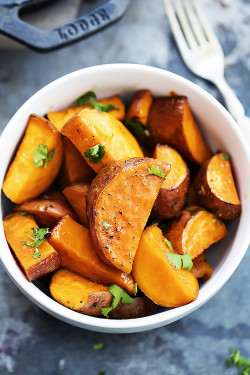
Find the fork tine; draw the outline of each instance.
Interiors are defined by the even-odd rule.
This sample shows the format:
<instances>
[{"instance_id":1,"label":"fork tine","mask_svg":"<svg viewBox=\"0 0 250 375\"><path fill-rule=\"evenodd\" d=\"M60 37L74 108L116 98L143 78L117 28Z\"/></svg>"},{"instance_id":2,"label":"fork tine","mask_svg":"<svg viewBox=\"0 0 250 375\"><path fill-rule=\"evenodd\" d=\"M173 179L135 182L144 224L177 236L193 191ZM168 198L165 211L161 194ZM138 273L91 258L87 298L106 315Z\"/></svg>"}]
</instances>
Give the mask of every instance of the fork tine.
<instances>
[{"instance_id":1,"label":"fork tine","mask_svg":"<svg viewBox=\"0 0 250 375\"><path fill-rule=\"evenodd\" d=\"M176 12L184 34L186 38L190 48L193 49L197 48L197 43L195 39L192 31L189 24L183 8L179 0L174 0L175 5L176 9Z\"/></svg>"},{"instance_id":2,"label":"fork tine","mask_svg":"<svg viewBox=\"0 0 250 375\"><path fill-rule=\"evenodd\" d=\"M198 42L201 46L207 43L207 41L204 35L204 32L201 27L199 23L196 15L193 9L188 0L183 0L183 3L191 25L193 30L193 32Z\"/></svg>"}]
</instances>

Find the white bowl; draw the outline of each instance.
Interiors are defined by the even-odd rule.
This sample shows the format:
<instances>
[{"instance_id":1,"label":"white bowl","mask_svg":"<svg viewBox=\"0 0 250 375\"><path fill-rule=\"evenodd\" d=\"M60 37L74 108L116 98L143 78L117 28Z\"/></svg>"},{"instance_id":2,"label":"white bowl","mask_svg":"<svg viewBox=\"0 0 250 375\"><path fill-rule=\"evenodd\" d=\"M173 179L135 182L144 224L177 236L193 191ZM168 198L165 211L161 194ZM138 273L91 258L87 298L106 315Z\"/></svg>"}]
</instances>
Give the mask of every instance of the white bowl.
<instances>
[{"instance_id":1,"label":"white bowl","mask_svg":"<svg viewBox=\"0 0 250 375\"><path fill-rule=\"evenodd\" d=\"M235 176L242 205L242 213L239 219L228 224L229 236L208 250L208 258L214 269L212 277L201 288L197 300L185 306L167 310L151 316L137 319L125 320L116 320L92 317L75 312L57 303L48 295L38 288L39 283L34 284L27 281L17 265L10 251L4 235L2 224L0 226L0 257L8 274L25 295L45 311L66 322L82 328L101 332L118 333L124 333L144 331L168 324L181 318L195 310L206 302L221 288L234 272L244 255L250 242L250 232L249 228L250 216L250 156L247 144L237 125L233 119L220 103L198 86L183 78L172 73L152 67L129 64L112 64L88 68L71 73L51 83L32 96L16 113L9 122L0 139L0 184L2 184L7 168L19 142L27 123L28 116L32 113L43 115L49 111L62 109L73 103L75 99L88 90L94 90L98 97L104 97L116 93L126 96L141 88L150 88L155 96L170 94L170 90L182 95L186 95L197 120L200 124L203 132L213 151L222 150L230 154ZM1 194L1 215L5 216L10 210L10 202Z\"/></svg>"}]
</instances>

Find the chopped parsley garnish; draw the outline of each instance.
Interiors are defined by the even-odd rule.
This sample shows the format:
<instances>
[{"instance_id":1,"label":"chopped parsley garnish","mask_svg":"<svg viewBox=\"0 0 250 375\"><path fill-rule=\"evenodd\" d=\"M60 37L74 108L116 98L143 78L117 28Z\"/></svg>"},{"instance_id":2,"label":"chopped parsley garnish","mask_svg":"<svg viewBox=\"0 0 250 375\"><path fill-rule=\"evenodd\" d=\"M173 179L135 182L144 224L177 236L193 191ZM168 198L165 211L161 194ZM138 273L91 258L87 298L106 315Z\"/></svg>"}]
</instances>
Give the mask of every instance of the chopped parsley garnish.
<instances>
[{"instance_id":1,"label":"chopped parsley garnish","mask_svg":"<svg viewBox=\"0 0 250 375\"><path fill-rule=\"evenodd\" d=\"M162 219L157 219L158 218L154 219L151 219L150 221L150 225L157 224L160 229L164 229L164 228L166 224L166 220Z\"/></svg>"},{"instance_id":2,"label":"chopped parsley garnish","mask_svg":"<svg viewBox=\"0 0 250 375\"><path fill-rule=\"evenodd\" d=\"M160 177L165 178L165 174L163 170L161 170L157 165L156 168L153 164L153 166L150 166L152 167L148 169L148 174L153 175L159 176Z\"/></svg>"},{"instance_id":3,"label":"chopped parsley garnish","mask_svg":"<svg viewBox=\"0 0 250 375\"><path fill-rule=\"evenodd\" d=\"M48 162L50 162L54 156L55 152L55 151L54 147L48 154L48 149L47 145L39 144L36 148L34 152L33 162L33 166L36 168L44 166L46 168L48 164Z\"/></svg>"},{"instance_id":4,"label":"chopped parsley garnish","mask_svg":"<svg viewBox=\"0 0 250 375\"><path fill-rule=\"evenodd\" d=\"M113 225L105 221L102 222L104 223L102 223L105 228L106 229L108 229Z\"/></svg>"},{"instance_id":5,"label":"chopped parsley garnish","mask_svg":"<svg viewBox=\"0 0 250 375\"><path fill-rule=\"evenodd\" d=\"M104 346L103 342L99 342L99 343L93 345L92 348L95 350L101 350Z\"/></svg>"},{"instance_id":6,"label":"chopped parsley garnish","mask_svg":"<svg viewBox=\"0 0 250 375\"><path fill-rule=\"evenodd\" d=\"M166 255L171 264L177 268L178 269L184 269L191 270L193 266L193 261L192 263L191 255L187 253L183 255L173 253L169 252L166 252Z\"/></svg>"},{"instance_id":7,"label":"chopped parsley garnish","mask_svg":"<svg viewBox=\"0 0 250 375\"><path fill-rule=\"evenodd\" d=\"M229 160L230 159L230 155L228 153L226 154L221 158L224 160Z\"/></svg>"},{"instance_id":8,"label":"chopped parsley garnish","mask_svg":"<svg viewBox=\"0 0 250 375\"><path fill-rule=\"evenodd\" d=\"M134 302L134 299L129 296L125 291L118 286L114 284L115 285L111 285L108 289L110 292L114 297L112 302L112 306L108 308L102 308L101 310L103 315L104 315L106 318L110 311L111 311L117 307L120 301L121 300L123 304L130 304Z\"/></svg>"},{"instance_id":9,"label":"chopped parsley garnish","mask_svg":"<svg viewBox=\"0 0 250 375\"><path fill-rule=\"evenodd\" d=\"M105 153L106 152L103 144L97 144L97 145L85 151L84 154L88 160L94 163L95 164L99 163L103 157Z\"/></svg>"},{"instance_id":10,"label":"chopped parsley garnish","mask_svg":"<svg viewBox=\"0 0 250 375\"><path fill-rule=\"evenodd\" d=\"M106 371L100 371L96 374L99 375L106 375Z\"/></svg>"},{"instance_id":11,"label":"chopped parsley garnish","mask_svg":"<svg viewBox=\"0 0 250 375\"><path fill-rule=\"evenodd\" d=\"M96 99L96 95L93 91L89 91L87 92L81 96L76 100L76 105L79 106L83 105L84 104L89 103L89 100L94 99Z\"/></svg>"},{"instance_id":12,"label":"chopped parsley garnish","mask_svg":"<svg viewBox=\"0 0 250 375\"><path fill-rule=\"evenodd\" d=\"M119 109L110 104L99 103L92 100L89 100L89 105L90 103L92 107L97 110L105 112L109 112L113 110L115 110Z\"/></svg>"},{"instance_id":13,"label":"chopped parsley garnish","mask_svg":"<svg viewBox=\"0 0 250 375\"><path fill-rule=\"evenodd\" d=\"M135 117L130 120L128 120L124 121L124 124L132 134L136 137L145 137L146 135L146 129L144 125L139 121L138 121L136 117Z\"/></svg>"},{"instance_id":14,"label":"chopped parsley garnish","mask_svg":"<svg viewBox=\"0 0 250 375\"><path fill-rule=\"evenodd\" d=\"M173 248L171 242L166 238L164 238L165 243L166 243L172 252L173 252Z\"/></svg>"},{"instance_id":15,"label":"chopped parsley garnish","mask_svg":"<svg viewBox=\"0 0 250 375\"><path fill-rule=\"evenodd\" d=\"M109 139L112 139L114 135L113 133L109 134L104 131L98 124L95 124L95 127L104 135Z\"/></svg>"},{"instance_id":16,"label":"chopped parsley garnish","mask_svg":"<svg viewBox=\"0 0 250 375\"><path fill-rule=\"evenodd\" d=\"M18 213L22 216L27 216L31 215L29 212L25 211L18 211Z\"/></svg>"},{"instance_id":17,"label":"chopped parsley garnish","mask_svg":"<svg viewBox=\"0 0 250 375\"><path fill-rule=\"evenodd\" d=\"M33 232L34 237L33 237L26 232L25 233L29 238L33 240L32 242L20 242L23 244L30 247L34 248L33 258L40 258L41 256L40 252L39 252L38 248L46 239L46 235L51 232L49 228L31 228Z\"/></svg>"},{"instance_id":18,"label":"chopped parsley garnish","mask_svg":"<svg viewBox=\"0 0 250 375\"><path fill-rule=\"evenodd\" d=\"M238 350L236 350L232 347L230 347L230 356L226 359L225 363L227 367L230 367L237 366L239 370L239 375L249 375L250 373L250 360L249 360L244 357L240 355L240 351Z\"/></svg>"},{"instance_id":19,"label":"chopped parsley garnish","mask_svg":"<svg viewBox=\"0 0 250 375\"><path fill-rule=\"evenodd\" d=\"M112 110L119 109L110 104L99 103L92 99L96 99L96 95L95 92L91 91L88 91L77 99L76 101L76 105L80 106L88 103L89 104L94 108L100 111L107 112L111 111Z\"/></svg>"},{"instance_id":20,"label":"chopped parsley garnish","mask_svg":"<svg viewBox=\"0 0 250 375\"><path fill-rule=\"evenodd\" d=\"M134 296L136 296L138 292L138 285L135 281L135 291Z\"/></svg>"}]
</instances>

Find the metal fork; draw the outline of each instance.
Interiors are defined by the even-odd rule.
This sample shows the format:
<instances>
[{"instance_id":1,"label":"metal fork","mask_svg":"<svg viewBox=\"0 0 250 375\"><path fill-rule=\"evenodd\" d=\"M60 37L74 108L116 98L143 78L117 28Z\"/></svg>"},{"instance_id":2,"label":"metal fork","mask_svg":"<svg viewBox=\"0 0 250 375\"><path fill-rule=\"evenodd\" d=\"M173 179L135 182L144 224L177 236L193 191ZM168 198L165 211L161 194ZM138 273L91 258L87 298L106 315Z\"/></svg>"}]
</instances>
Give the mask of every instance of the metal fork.
<instances>
[{"instance_id":1,"label":"metal fork","mask_svg":"<svg viewBox=\"0 0 250 375\"><path fill-rule=\"evenodd\" d=\"M188 68L197 75L214 83L220 91L224 99L228 110L238 123L250 143L250 119L245 116L244 108L224 78L224 54L217 38L209 24L197 1L198 0L182 0L182 4L179 0L174 0L175 7L175 11L168 0L163 1L173 34L183 59Z\"/></svg>"}]
</instances>

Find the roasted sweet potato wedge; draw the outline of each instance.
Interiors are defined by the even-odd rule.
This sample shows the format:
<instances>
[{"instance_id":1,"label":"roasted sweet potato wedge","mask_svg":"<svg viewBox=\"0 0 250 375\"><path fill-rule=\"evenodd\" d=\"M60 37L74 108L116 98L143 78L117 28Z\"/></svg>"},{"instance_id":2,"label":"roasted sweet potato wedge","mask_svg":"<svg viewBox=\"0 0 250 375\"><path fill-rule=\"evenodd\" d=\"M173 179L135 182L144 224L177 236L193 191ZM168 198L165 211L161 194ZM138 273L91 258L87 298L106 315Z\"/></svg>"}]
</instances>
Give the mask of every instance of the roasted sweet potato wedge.
<instances>
[{"instance_id":1,"label":"roasted sweet potato wedge","mask_svg":"<svg viewBox=\"0 0 250 375\"><path fill-rule=\"evenodd\" d=\"M48 239L49 243L56 249L59 255L61 266L93 281L108 285L116 284L122 288L127 290L130 294L134 294L134 281L132 275L129 275L113 267L109 266L100 260L94 248L91 238L89 230L76 222L68 216L65 216L53 229L49 238Z\"/></svg>"},{"instance_id":2,"label":"roasted sweet potato wedge","mask_svg":"<svg viewBox=\"0 0 250 375\"><path fill-rule=\"evenodd\" d=\"M180 153L187 162L193 166L199 166L211 156L211 152L204 139L201 132L192 115L188 102L187 97L183 96L171 96L169 97L163 97L155 99L152 104L150 109L148 123L149 128L158 143L167 144L179 151Z\"/></svg>"},{"instance_id":3,"label":"roasted sweet potato wedge","mask_svg":"<svg viewBox=\"0 0 250 375\"><path fill-rule=\"evenodd\" d=\"M151 300L144 296L142 297L136 297L134 298L134 302L131 304L120 304L120 307L110 312L109 315L111 318L120 319L134 319L151 315L155 314L157 312L157 308L156 304L151 301Z\"/></svg>"},{"instance_id":4,"label":"roasted sweet potato wedge","mask_svg":"<svg viewBox=\"0 0 250 375\"><path fill-rule=\"evenodd\" d=\"M193 259L202 253L206 249L223 238L227 235L227 230L225 224L213 214L200 207L191 206L184 209L176 219L174 219L168 223L164 231L164 234L172 244L174 252L181 254L189 253Z\"/></svg>"},{"instance_id":5,"label":"roasted sweet potato wedge","mask_svg":"<svg viewBox=\"0 0 250 375\"><path fill-rule=\"evenodd\" d=\"M86 227L89 227L88 222L86 210L86 197L90 184L86 183L77 183L72 185L65 188L62 193L66 198L72 207L76 214L81 224L82 224Z\"/></svg>"},{"instance_id":6,"label":"roasted sweet potato wedge","mask_svg":"<svg viewBox=\"0 0 250 375\"><path fill-rule=\"evenodd\" d=\"M62 129L62 134L69 138L77 148L90 166L97 172L105 166L113 161L131 157L143 157L142 150L134 137L121 122L108 113L98 111L94 109L85 109L70 119Z\"/></svg>"},{"instance_id":7,"label":"roasted sweet potato wedge","mask_svg":"<svg viewBox=\"0 0 250 375\"><path fill-rule=\"evenodd\" d=\"M91 167L87 164L85 160L77 149L68 138L64 137L63 140L63 160L61 168L58 177L58 181L61 188L71 185L79 181L90 182L95 177L95 173Z\"/></svg>"},{"instance_id":8,"label":"roasted sweet potato wedge","mask_svg":"<svg viewBox=\"0 0 250 375\"><path fill-rule=\"evenodd\" d=\"M76 216L67 202L63 195L58 192L47 192L38 198L34 200L27 201L15 207L15 211L26 211L30 213L34 216L36 221L40 227L47 227L52 228L63 216L68 215L72 217L72 218L76 220Z\"/></svg>"},{"instance_id":9,"label":"roasted sweet potato wedge","mask_svg":"<svg viewBox=\"0 0 250 375\"><path fill-rule=\"evenodd\" d=\"M13 213L5 217L3 221L4 230L7 242L8 242L14 253L18 263L29 281L32 281L48 273L53 271L59 267L59 258L57 253L49 243L45 240L39 247L39 252L42 256L38 258L34 258L34 248L33 248L22 243L30 240L26 233L33 236L32 228L38 228L37 224L32 216L23 216L18 213Z\"/></svg>"},{"instance_id":10,"label":"roasted sweet potato wedge","mask_svg":"<svg viewBox=\"0 0 250 375\"><path fill-rule=\"evenodd\" d=\"M165 145L157 145L154 151L153 156L154 158L168 162L171 166L170 172L167 176L161 187L158 195L153 207L151 215L153 217L161 218L165 219L169 219L173 217L182 209L185 204L190 178L189 170L185 162L181 156L176 150L169 146Z\"/></svg>"},{"instance_id":11,"label":"roasted sweet potato wedge","mask_svg":"<svg viewBox=\"0 0 250 375\"><path fill-rule=\"evenodd\" d=\"M206 261L206 257L204 252L197 257L193 260L193 266L191 270L192 274L198 279L201 279L202 282L204 282L208 280L211 276L213 272L213 270L211 266Z\"/></svg>"},{"instance_id":12,"label":"roasted sweet potato wedge","mask_svg":"<svg viewBox=\"0 0 250 375\"><path fill-rule=\"evenodd\" d=\"M61 131L63 127L70 118L84 109L88 108L90 109L93 107L89 104L85 104L81 106L76 106L62 110L62 111L53 112L49 112L47 113L47 117L52 124L59 130L57 131ZM114 105L115 109L110 111L109 113L122 122L125 116L125 106L120 96L118 95L114 95L112 96L107 98L96 100L99 103Z\"/></svg>"},{"instance_id":13,"label":"roasted sweet potato wedge","mask_svg":"<svg viewBox=\"0 0 250 375\"><path fill-rule=\"evenodd\" d=\"M231 165L228 154L224 153L220 153L215 155L205 162L200 171L196 179L194 186L198 196L199 204L209 209L222 219L229 220L239 217L241 210L241 206L232 172Z\"/></svg>"},{"instance_id":14,"label":"roasted sweet potato wedge","mask_svg":"<svg viewBox=\"0 0 250 375\"><path fill-rule=\"evenodd\" d=\"M18 204L30 199L33 199L48 189L54 180L61 166L63 152L61 135L54 126L50 124L47 120L42 117L34 115L30 115L29 120L24 137L18 149L14 159L10 166L4 181L2 188L6 196L13 202ZM47 146L48 155L53 155L51 159L45 165L45 163L38 167L34 167L34 153L41 144L41 147ZM44 163L42 159L40 163Z\"/></svg>"},{"instance_id":15,"label":"roasted sweet potato wedge","mask_svg":"<svg viewBox=\"0 0 250 375\"><path fill-rule=\"evenodd\" d=\"M143 89L145 90L140 90L136 91L127 111L126 118L127 122L129 120L135 119L144 125L147 125L147 122L150 108L153 100L152 98L151 91L147 89Z\"/></svg>"},{"instance_id":16,"label":"roasted sweet potato wedge","mask_svg":"<svg viewBox=\"0 0 250 375\"><path fill-rule=\"evenodd\" d=\"M59 269L52 277L50 285L50 293L55 300L61 304L71 309L84 314L94 316L99 316L102 314L101 309L111 306L113 298L112 294L108 291L108 287L104 285L95 283L65 269Z\"/></svg>"},{"instance_id":17,"label":"roasted sweet potato wedge","mask_svg":"<svg viewBox=\"0 0 250 375\"><path fill-rule=\"evenodd\" d=\"M175 307L187 304L197 298L199 290L198 282L191 272L185 269L178 269L171 263L166 255L166 252L171 252L164 240L162 232L155 224L146 228L141 237L139 247L136 253L133 265L133 274L138 285L145 295L155 303L162 306L169 307Z\"/></svg>"},{"instance_id":18,"label":"roasted sweet potato wedge","mask_svg":"<svg viewBox=\"0 0 250 375\"><path fill-rule=\"evenodd\" d=\"M142 233L157 195L166 175L168 174L170 167L167 163L162 161L148 158L134 158L129 160L114 162L102 169L92 182L87 195L87 215L89 223L91 236L96 250L102 259L109 264L111 264L127 273L131 272L134 257L139 244L140 237Z\"/></svg>"}]
</instances>

